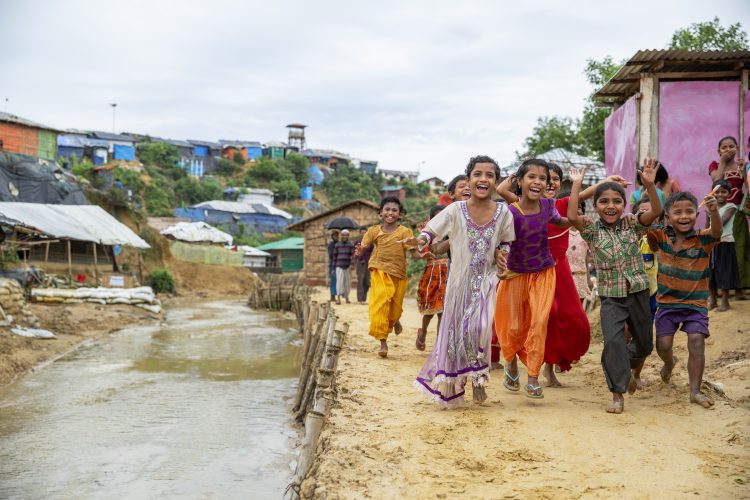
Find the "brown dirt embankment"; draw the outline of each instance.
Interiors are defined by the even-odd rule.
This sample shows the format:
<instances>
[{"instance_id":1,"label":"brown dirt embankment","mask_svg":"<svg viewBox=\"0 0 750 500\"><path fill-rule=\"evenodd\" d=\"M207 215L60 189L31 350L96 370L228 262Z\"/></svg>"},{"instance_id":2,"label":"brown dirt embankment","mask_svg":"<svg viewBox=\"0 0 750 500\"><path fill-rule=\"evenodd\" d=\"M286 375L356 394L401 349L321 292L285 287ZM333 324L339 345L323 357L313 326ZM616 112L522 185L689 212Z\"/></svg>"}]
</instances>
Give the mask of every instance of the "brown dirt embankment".
<instances>
[{"instance_id":1,"label":"brown dirt embankment","mask_svg":"<svg viewBox=\"0 0 750 500\"><path fill-rule=\"evenodd\" d=\"M706 379L723 386L726 397L714 394L717 401L714 410L706 410L688 402L686 336L679 332L674 343L680 360L669 385L659 379L660 360L655 352L648 360L643 373L652 385L626 398L625 414L612 416L604 411L609 395L600 366L601 340L594 340L586 357L570 371L559 376L565 387L545 390L545 400L533 401L502 388L502 372L493 371L486 405L445 410L427 401L412 385L436 337L435 324L431 325L426 353L415 350L414 342L420 319L414 300L407 300L403 317L404 331L400 337L391 336L388 359L377 358L378 342L367 335L367 307L357 304L334 306L340 321L351 324L339 365L337 401L320 439L317 461L302 489L304 498L602 498L616 496L634 498L673 498L696 495L712 498L749 498L750 466L750 302L733 302L732 312L710 313L712 335L706 345ZM325 300L327 292L319 288L316 300Z\"/></svg>"}]
</instances>

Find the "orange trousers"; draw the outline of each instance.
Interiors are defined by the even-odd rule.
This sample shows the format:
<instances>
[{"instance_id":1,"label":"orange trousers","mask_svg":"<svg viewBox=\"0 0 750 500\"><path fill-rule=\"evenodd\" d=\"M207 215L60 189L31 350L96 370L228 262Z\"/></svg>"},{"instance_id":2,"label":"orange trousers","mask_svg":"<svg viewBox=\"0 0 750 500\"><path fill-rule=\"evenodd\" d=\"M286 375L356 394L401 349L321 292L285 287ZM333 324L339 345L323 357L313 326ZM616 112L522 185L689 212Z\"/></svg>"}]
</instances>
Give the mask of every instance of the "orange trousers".
<instances>
[{"instance_id":1,"label":"orange trousers","mask_svg":"<svg viewBox=\"0 0 750 500\"><path fill-rule=\"evenodd\" d=\"M400 319L403 309L403 300L406 292L407 280L398 278L375 268L370 268L371 284L369 300L369 313L370 325L369 334L379 340L386 340L393 329L396 322Z\"/></svg>"},{"instance_id":2,"label":"orange trousers","mask_svg":"<svg viewBox=\"0 0 750 500\"><path fill-rule=\"evenodd\" d=\"M556 279L555 268L551 267L541 272L521 274L500 282L497 291L494 321L496 333L500 343L503 357L509 362L517 355L527 367L529 376L538 377L543 362L548 320L554 298Z\"/></svg>"}]
</instances>

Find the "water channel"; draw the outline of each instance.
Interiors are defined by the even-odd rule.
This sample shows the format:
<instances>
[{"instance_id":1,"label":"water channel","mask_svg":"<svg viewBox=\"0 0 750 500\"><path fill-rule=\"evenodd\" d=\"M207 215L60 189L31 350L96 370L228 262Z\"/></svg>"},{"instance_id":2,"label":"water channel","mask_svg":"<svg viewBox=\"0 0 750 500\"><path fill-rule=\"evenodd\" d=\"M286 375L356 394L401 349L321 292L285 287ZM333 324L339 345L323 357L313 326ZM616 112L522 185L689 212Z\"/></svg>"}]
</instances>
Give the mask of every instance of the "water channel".
<instances>
[{"instance_id":1,"label":"water channel","mask_svg":"<svg viewBox=\"0 0 750 500\"><path fill-rule=\"evenodd\" d=\"M289 399L296 390L300 343L294 320L285 315L253 312L240 301L193 302L171 306L162 325L130 327L83 346L66 357L0 390L0 498L280 498L290 477L295 454L292 447L297 434L289 419Z\"/></svg>"}]
</instances>

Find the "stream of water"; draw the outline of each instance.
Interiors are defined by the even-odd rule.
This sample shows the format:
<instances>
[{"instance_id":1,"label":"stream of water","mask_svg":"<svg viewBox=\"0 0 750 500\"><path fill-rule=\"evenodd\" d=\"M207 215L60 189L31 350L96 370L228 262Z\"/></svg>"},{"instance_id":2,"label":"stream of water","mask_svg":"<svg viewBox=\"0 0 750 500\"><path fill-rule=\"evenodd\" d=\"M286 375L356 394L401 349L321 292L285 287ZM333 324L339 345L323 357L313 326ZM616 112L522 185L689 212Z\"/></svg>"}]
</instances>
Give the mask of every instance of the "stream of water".
<instances>
[{"instance_id":1,"label":"stream of water","mask_svg":"<svg viewBox=\"0 0 750 500\"><path fill-rule=\"evenodd\" d=\"M280 498L291 475L295 456L292 447L297 434L289 419L289 399L296 390L300 343L295 321L284 315L254 312L239 301L198 302L170 307L162 325L130 327L84 346L56 362L0 390L0 498Z\"/></svg>"}]
</instances>

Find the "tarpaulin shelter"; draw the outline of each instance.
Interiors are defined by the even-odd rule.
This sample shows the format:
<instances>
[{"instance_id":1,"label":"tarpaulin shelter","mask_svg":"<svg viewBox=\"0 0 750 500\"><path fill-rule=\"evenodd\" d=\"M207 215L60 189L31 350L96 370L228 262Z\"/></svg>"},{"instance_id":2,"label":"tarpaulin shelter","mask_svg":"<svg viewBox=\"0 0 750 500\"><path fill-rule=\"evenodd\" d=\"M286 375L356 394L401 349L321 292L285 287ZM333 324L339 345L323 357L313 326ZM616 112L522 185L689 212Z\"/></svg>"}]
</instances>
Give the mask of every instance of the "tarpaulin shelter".
<instances>
[{"instance_id":1,"label":"tarpaulin shelter","mask_svg":"<svg viewBox=\"0 0 750 500\"><path fill-rule=\"evenodd\" d=\"M224 245L231 245L233 241L233 237L229 234L222 231L204 222L179 222L174 225L161 230L160 233L166 236L170 236L177 240L194 243L216 243Z\"/></svg>"},{"instance_id":2,"label":"tarpaulin shelter","mask_svg":"<svg viewBox=\"0 0 750 500\"><path fill-rule=\"evenodd\" d=\"M25 155L4 152L0 152L0 202L29 202L71 205L83 205L88 203L81 188L73 175L65 171L57 164L47 160Z\"/></svg>"},{"instance_id":3,"label":"tarpaulin shelter","mask_svg":"<svg viewBox=\"0 0 750 500\"><path fill-rule=\"evenodd\" d=\"M67 257L69 270L71 274L71 241L92 243L95 274L97 263L97 245L112 246L120 245L143 249L150 248L150 245L138 236L133 231L97 205L66 205L27 203L0 202L0 224L13 228L15 233L42 237L32 244L46 244L45 261L49 254L50 244L65 241L67 246ZM17 242L29 244L29 241L19 241Z\"/></svg>"}]
</instances>

